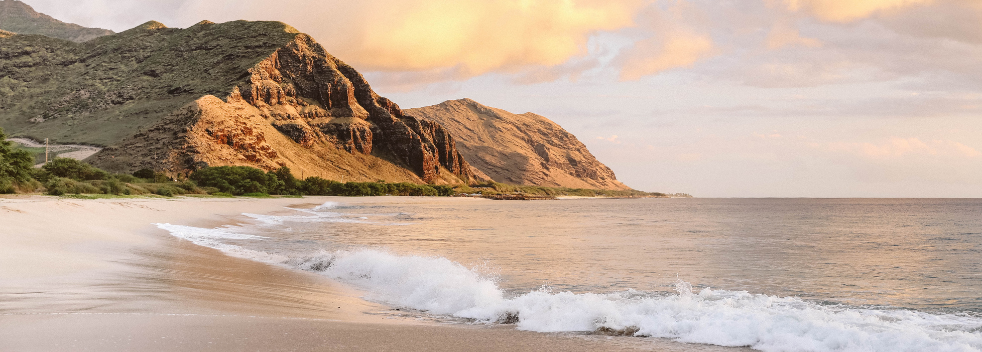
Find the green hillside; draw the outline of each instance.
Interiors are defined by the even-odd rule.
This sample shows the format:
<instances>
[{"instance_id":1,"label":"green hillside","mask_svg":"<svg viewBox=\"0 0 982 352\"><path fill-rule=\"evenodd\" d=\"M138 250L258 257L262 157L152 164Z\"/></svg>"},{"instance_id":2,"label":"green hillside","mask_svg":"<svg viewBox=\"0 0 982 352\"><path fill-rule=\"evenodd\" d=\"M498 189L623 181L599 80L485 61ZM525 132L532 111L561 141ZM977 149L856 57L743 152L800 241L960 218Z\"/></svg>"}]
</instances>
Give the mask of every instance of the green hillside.
<instances>
[{"instance_id":1,"label":"green hillside","mask_svg":"<svg viewBox=\"0 0 982 352\"><path fill-rule=\"evenodd\" d=\"M81 43L35 35L0 36L0 126L13 136L31 137L38 140L49 138L56 143L111 145L158 121L163 117L188 103L208 94L226 96L237 83L249 80L249 69L299 34L292 27L278 22L252 22L238 21L219 24L203 22L186 29L170 29L157 22L149 22L131 30Z\"/></svg>"}]
</instances>

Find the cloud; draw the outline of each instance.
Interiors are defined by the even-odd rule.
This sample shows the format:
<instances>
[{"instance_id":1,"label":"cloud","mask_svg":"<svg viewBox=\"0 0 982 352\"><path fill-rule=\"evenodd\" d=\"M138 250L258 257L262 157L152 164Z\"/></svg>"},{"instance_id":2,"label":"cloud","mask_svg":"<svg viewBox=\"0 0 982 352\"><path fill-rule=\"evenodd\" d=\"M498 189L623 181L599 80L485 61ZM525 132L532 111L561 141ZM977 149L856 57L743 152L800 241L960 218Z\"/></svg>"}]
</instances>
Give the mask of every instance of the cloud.
<instances>
[{"instance_id":1,"label":"cloud","mask_svg":"<svg viewBox=\"0 0 982 352\"><path fill-rule=\"evenodd\" d=\"M806 38L801 36L798 30L785 23L779 22L773 26L767 38L766 44L769 49L779 49L788 46L802 46L816 48L822 46L822 41L812 38Z\"/></svg>"},{"instance_id":2,"label":"cloud","mask_svg":"<svg viewBox=\"0 0 982 352\"><path fill-rule=\"evenodd\" d=\"M977 158L982 156L982 152L961 143L947 140L933 140L926 142L914 137L908 138L893 137L888 140L876 143L867 142L859 143L849 143L837 142L828 144L828 149L832 151L844 152L870 159L895 159L916 156L968 158Z\"/></svg>"},{"instance_id":3,"label":"cloud","mask_svg":"<svg viewBox=\"0 0 982 352\"><path fill-rule=\"evenodd\" d=\"M707 25L701 9L689 3L678 1L667 7L654 5L647 8L639 16L643 21L641 28L642 38L626 49L615 59L615 64L620 68L620 80L635 80L671 69L691 67L700 61L718 54L711 37L707 32Z\"/></svg>"},{"instance_id":4,"label":"cloud","mask_svg":"<svg viewBox=\"0 0 982 352\"><path fill-rule=\"evenodd\" d=\"M622 142L618 140L619 136L617 135L613 135L609 137L597 137L598 140L602 140L615 144L622 144Z\"/></svg>"},{"instance_id":5,"label":"cloud","mask_svg":"<svg viewBox=\"0 0 982 352\"><path fill-rule=\"evenodd\" d=\"M934 3L936 0L849 0L845 1L839 0L782 0L789 10L805 12L825 21L836 22L849 22L869 17L875 14L917 5L921 5Z\"/></svg>"},{"instance_id":6,"label":"cloud","mask_svg":"<svg viewBox=\"0 0 982 352\"><path fill-rule=\"evenodd\" d=\"M692 67L696 62L714 55L715 51L710 37L693 33L679 32L671 35L664 39L658 38L649 39L636 43L634 47L626 52L622 59L621 73L620 78L624 80L635 80L670 69Z\"/></svg>"},{"instance_id":7,"label":"cloud","mask_svg":"<svg viewBox=\"0 0 982 352\"><path fill-rule=\"evenodd\" d=\"M224 21L235 17L277 19L286 22L311 35L325 46L329 52L364 70L393 71L426 71L451 68L468 77L491 72L513 72L529 66L552 66L564 64L572 58L587 55L587 43L591 35L600 31L614 31L633 25L634 13L644 5L641 0L602 1L594 0L389 0L335 1L283 0L275 7L262 0L240 0L234 1L192 0L182 9L182 13L220 15Z\"/></svg>"}]
</instances>

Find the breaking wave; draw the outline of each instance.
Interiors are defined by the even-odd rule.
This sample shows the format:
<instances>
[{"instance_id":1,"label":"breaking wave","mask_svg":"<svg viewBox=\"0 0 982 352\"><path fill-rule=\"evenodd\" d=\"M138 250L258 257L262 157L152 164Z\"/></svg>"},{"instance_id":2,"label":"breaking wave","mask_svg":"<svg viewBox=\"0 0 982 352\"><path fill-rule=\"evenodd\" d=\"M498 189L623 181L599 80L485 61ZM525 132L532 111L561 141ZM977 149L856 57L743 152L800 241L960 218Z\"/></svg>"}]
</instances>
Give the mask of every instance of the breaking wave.
<instances>
[{"instance_id":1,"label":"breaking wave","mask_svg":"<svg viewBox=\"0 0 982 352\"><path fill-rule=\"evenodd\" d=\"M965 315L944 315L904 310L874 309L822 305L793 298L721 290L703 289L695 293L689 284L679 281L674 294L627 291L607 294L558 292L542 289L510 297L494 281L453 261L438 257L400 256L377 250L342 251L286 261L292 267L315 272L365 289L370 292L367 298L396 306L490 323L514 323L518 329L541 332L597 332L610 334L668 338L682 342L732 346L745 346L764 351L965 351L982 351L982 319Z\"/></svg>"}]
</instances>

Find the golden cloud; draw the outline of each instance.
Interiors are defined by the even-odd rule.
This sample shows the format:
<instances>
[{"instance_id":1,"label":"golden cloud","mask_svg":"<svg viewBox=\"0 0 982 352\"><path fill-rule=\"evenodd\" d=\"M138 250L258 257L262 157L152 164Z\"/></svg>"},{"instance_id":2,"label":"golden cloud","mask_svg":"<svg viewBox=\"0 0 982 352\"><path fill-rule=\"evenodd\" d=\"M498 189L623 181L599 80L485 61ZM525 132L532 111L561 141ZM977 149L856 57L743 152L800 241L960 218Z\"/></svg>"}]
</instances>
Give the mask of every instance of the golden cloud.
<instances>
[{"instance_id":1,"label":"golden cloud","mask_svg":"<svg viewBox=\"0 0 982 352\"><path fill-rule=\"evenodd\" d=\"M330 1L282 0L276 7L270 7L267 1L253 0L236 1L215 0L211 1L195 1L183 11L191 14L218 13L222 10L237 9L226 17L275 18L288 23L311 35L325 46L328 51L355 66L369 71L423 71L451 68L468 77L495 71L513 72L527 66L555 66L587 53L587 42L593 34L602 31L613 31L632 26L635 13L644 7L646 0L391 0Z\"/></svg>"},{"instance_id":2,"label":"golden cloud","mask_svg":"<svg viewBox=\"0 0 982 352\"><path fill-rule=\"evenodd\" d=\"M647 8L640 16L645 22L641 25L647 32L647 38L635 42L633 46L623 51L617 60L621 70L620 80L635 80L670 69L691 67L699 61L717 54L712 37L705 33L711 26L704 17L704 10L687 2L678 1L665 8L654 6Z\"/></svg>"},{"instance_id":3,"label":"golden cloud","mask_svg":"<svg viewBox=\"0 0 982 352\"><path fill-rule=\"evenodd\" d=\"M841 0L780 0L792 11L803 11L809 13L822 20L833 22L848 22L865 18L882 11L894 10L916 5L922 5L934 3L937 0L849 0L845 1Z\"/></svg>"},{"instance_id":4,"label":"golden cloud","mask_svg":"<svg viewBox=\"0 0 982 352\"><path fill-rule=\"evenodd\" d=\"M670 69L677 68L690 67L700 60L715 55L715 50L710 36L684 32L680 32L663 39L657 38L652 38L638 42L623 58L620 79L625 80L637 80L644 76L650 75Z\"/></svg>"}]
</instances>

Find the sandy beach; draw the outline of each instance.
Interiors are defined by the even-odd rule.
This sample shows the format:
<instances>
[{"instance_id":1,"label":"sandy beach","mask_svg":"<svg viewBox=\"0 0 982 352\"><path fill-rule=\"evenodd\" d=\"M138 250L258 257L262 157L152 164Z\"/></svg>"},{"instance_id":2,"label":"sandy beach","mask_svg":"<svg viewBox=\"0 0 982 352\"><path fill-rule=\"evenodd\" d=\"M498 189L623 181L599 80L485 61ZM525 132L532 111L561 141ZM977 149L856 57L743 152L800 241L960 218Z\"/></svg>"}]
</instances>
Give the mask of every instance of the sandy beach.
<instances>
[{"instance_id":1,"label":"sandy beach","mask_svg":"<svg viewBox=\"0 0 982 352\"><path fill-rule=\"evenodd\" d=\"M165 223L210 227L241 222L243 212L266 214L290 212L284 207L324 203L325 198L291 199L133 199L81 200L37 196L0 198L0 310L0 351L120 351L143 350L166 351L220 351L231 350L288 351L374 350L385 351L535 350L540 351L641 350L691 350L695 346L645 340L612 343L603 336L522 332L507 326L443 324L396 316L390 308L361 300L359 292L316 275L227 256L218 251L174 238L152 224Z\"/></svg>"}]
</instances>

